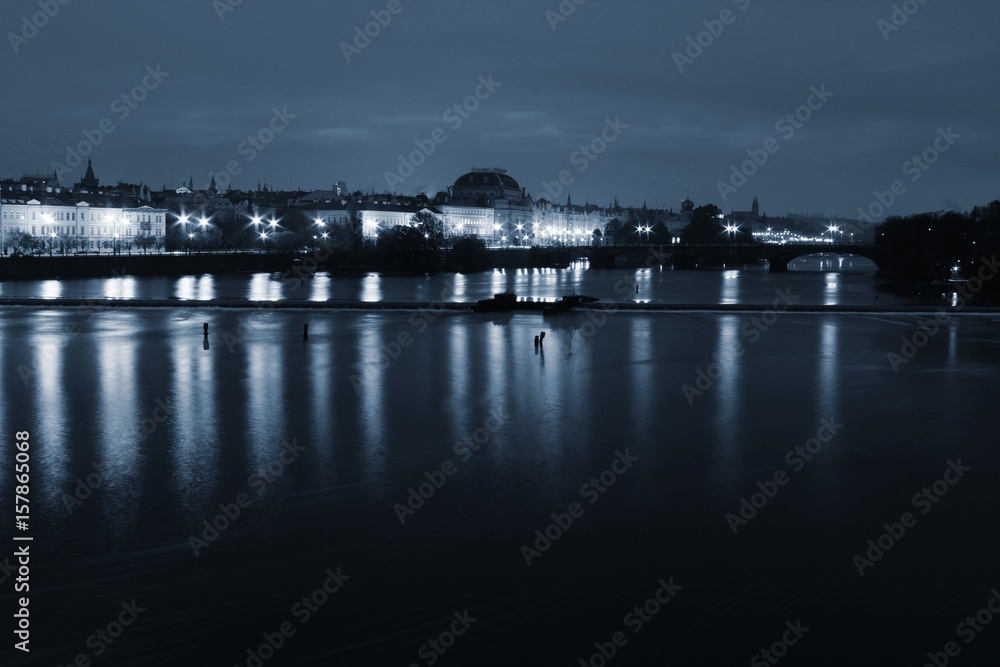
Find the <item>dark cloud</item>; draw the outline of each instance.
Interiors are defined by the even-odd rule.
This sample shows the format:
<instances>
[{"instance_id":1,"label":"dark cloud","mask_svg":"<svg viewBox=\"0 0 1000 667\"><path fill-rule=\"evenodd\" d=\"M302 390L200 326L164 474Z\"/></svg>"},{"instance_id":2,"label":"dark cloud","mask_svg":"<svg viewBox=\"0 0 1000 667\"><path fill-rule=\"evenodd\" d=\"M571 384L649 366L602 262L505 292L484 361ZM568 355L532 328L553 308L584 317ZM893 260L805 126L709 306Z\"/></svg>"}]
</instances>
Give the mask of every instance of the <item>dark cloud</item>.
<instances>
[{"instance_id":1,"label":"dark cloud","mask_svg":"<svg viewBox=\"0 0 1000 667\"><path fill-rule=\"evenodd\" d=\"M569 169L574 200L676 206L689 188L694 200L746 209L756 193L768 214L802 211L850 214L903 175L906 162L932 144L939 128L951 127L961 138L900 198L892 213L970 206L999 197L996 65L1000 51L993 33L1000 17L997 2L929 0L886 40L877 22L892 15L892 2L721 0L699 3L640 0L614 3L587 0L553 30L547 10L558 12L559 0L481 2L400 0L401 12L347 64L341 46L390 2L244 0L220 21L214 0L71 0L15 53L8 36L0 52L0 81L6 94L0 117L7 130L0 175L50 169L106 117L116 126L93 151L100 178L174 185L192 175L198 183L235 160L241 167L235 186L326 187L337 178L363 190L386 188L386 175L440 127L448 137L398 190L441 189L470 166L505 166L532 194L545 194L541 185ZM746 184L724 202L716 185L770 137L781 146ZM824 86L835 94L787 139L776 122L805 103L812 88ZM600 136L607 119L618 119L629 127L583 173L576 150ZM268 124L276 108L296 116L251 162L239 147ZM124 118L115 101L142 83L148 67L158 65L170 75ZM37 0L6 0L0 7L5 32L17 33L40 8ZM723 32L679 73L674 59L700 32L723 25ZM482 76L501 83L467 118L448 111L475 94ZM730 24L713 23L727 9Z\"/></svg>"}]
</instances>

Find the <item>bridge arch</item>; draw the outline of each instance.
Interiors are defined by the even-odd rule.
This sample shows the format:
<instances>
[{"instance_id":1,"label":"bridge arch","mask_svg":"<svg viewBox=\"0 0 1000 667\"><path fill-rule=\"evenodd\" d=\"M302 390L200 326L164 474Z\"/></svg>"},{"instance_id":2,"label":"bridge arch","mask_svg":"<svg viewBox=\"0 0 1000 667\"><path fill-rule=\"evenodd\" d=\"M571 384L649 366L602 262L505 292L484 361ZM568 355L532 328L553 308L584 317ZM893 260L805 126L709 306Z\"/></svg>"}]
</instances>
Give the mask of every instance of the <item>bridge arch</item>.
<instances>
[{"instance_id":1,"label":"bridge arch","mask_svg":"<svg viewBox=\"0 0 1000 667\"><path fill-rule=\"evenodd\" d=\"M796 259L813 255L832 254L862 257L874 263L877 271L881 269L881 258L874 245L860 244L787 244L774 246L766 254L772 272L788 272L788 264Z\"/></svg>"}]
</instances>

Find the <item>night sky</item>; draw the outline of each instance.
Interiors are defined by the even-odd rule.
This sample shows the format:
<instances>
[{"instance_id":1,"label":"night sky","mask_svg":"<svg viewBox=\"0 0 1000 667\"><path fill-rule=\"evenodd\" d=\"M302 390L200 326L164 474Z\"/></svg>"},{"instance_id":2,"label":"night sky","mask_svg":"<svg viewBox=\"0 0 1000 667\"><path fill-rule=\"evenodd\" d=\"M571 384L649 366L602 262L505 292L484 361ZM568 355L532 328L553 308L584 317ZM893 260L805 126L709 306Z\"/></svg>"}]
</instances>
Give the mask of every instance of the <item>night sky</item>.
<instances>
[{"instance_id":1,"label":"night sky","mask_svg":"<svg viewBox=\"0 0 1000 667\"><path fill-rule=\"evenodd\" d=\"M839 0L835 2L740 0L698 2L567 0L542 0L373 0L215 0L3 0L0 11L5 37L0 52L0 114L5 127L0 176L17 178L26 172L51 172L57 162L67 165L63 184L79 181L87 164L70 169L67 147L94 143L93 159L102 182L128 181L175 188L193 176L198 188L231 165L233 187L328 189L335 179L361 190L389 190L386 172L400 175L400 157L418 150L415 140L434 150L412 174L391 184L404 195L442 190L471 167L505 167L536 198L565 170L573 183L558 194L574 201L676 208L689 190L694 201L747 210L755 194L769 216L791 212L853 215L899 179L906 189L887 210L891 214L968 208L1000 197L1000 117L998 84L1000 4L992 0L907 0L892 23L892 2ZM768 160L734 192L719 192L750 151ZM937 142L948 149L926 171L908 162L950 129L951 139ZM374 19L373 11L387 23L367 45L356 34ZM282 129L260 150L245 142L269 126ZM777 123L811 100L814 107L803 124ZM605 133L592 159L577 151ZM38 14L48 2L59 9L51 19ZM453 110L470 97L471 112ZM811 90L833 93L822 102Z\"/></svg>"}]
</instances>

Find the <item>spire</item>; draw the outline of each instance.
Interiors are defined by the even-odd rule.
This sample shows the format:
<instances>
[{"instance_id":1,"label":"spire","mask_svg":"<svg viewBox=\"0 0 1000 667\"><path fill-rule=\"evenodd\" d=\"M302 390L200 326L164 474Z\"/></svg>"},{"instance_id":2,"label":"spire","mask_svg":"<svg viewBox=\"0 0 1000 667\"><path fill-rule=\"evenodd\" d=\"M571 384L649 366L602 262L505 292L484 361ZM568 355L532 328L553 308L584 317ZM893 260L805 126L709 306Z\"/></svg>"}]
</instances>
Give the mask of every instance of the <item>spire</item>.
<instances>
[{"instance_id":1,"label":"spire","mask_svg":"<svg viewBox=\"0 0 1000 667\"><path fill-rule=\"evenodd\" d=\"M99 186L99 182L95 175L92 165L91 159L88 159L88 166L85 175L81 181L81 185L90 188L95 188Z\"/></svg>"},{"instance_id":2,"label":"spire","mask_svg":"<svg viewBox=\"0 0 1000 667\"><path fill-rule=\"evenodd\" d=\"M571 193L568 193L567 202L567 208L571 208L572 206L572 204Z\"/></svg>"},{"instance_id":3,"label":"spire","mask_svg":"<svg viewBox=\"0 0 1000 667\"><path fill-rule=\"evenodd\" d=\"M759 217L759 204L757 196L754 196L752 204L751 212L754 217Z\"/></svg>"},{"instance_id":4,"label":"spire","mask_svg":"<svg viewBox=\"0 0 1000 667\"><path fill-rule=\"evenodd\" d=\"M216 182L214 176L214 172L212 173L211 182L209 188L210 192L216 192L217 190Z\"/></svg>"},{"instance_id":5,"label":"spire","mask_svg":"<svg viewBox=\"0 0 1000 667\"><path fill-rule=\"evenodd\" d=\"M189 174L189 180L188 189L192 191L194 190L193 185L193 176L190 176Z\"/></svg>"}]
</instances>

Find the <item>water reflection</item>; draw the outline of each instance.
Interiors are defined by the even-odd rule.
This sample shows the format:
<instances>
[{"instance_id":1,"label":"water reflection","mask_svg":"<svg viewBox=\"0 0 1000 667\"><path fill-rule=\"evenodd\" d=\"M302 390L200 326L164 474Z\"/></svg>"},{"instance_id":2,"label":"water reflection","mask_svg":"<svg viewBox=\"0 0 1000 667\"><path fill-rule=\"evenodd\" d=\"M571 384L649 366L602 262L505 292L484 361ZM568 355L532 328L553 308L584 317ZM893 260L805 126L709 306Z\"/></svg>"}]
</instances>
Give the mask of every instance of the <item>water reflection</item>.
<instances>
[{"instance_id":1,"label":"water reflection","mask_svg":"<svg viewBox=\"0 0 1000 667\"><path fill-rule=\"evenodd\" d=\"M143 486L139 481L138 468L142 446L140 442L137 369L138 351L137 339L133 334L140 326L135 312L119 312L111 315L104 322L106 327L95 340L97 346L98 408L97 422L100 441L98 447L102 463L106 466L105 485L107 492L101 494L104 528L112 534L106 538L110 544L119 544L132 529L137 519Z\"/></svg>"},{"instance_id":2,"label":"water reflection","mask_svg":"<svg viewBox=\"0 0 1000 667\"><path fill-rule=\"evenodd\" d=\"M38 426L36 435L32 428L32 438L45 445L34 450L33 455L50 482L32 487L32 491L43 496L48 507L58 508L58 516L63 516L64 508L59 500L62 490L68 486L73 475L69 473L67 449L73 446L68 440L67 404L64 381L66 336L57 330L63 319L62 313L51 316L32 338L33 346L32 362L34 386L35 413Z\"/></svg>"},{"instance_id":3,"label":"water reflection","mask_svg":"<svg viewBox=\"0 0 1000 667\"><path fill-rule=\"evenodd\" d=\"M272 278L270 274L254 274L251 278L246 298L252 301L276 301L282 298L282 284L280 280Z\"/></svg>"},{"instance_id":4,"label":"water reflection","mask_svg":"<svg viewBox=\"0 0 1000 667\"><path fill-rule=\"evenodd\" d=\"M217 438L205 437L210 433L218 433L219 410L216 401L216 367L214 355L199 352L195 338L191 336L187 323L183 321L175 324L171 338L172 385L171 398L173 408L170 420L171 450L174 467L173 479L175 491L180 498L181 515L196 524L217 491L219 480L220 443Z\"/></svg>"},{"instance_id":5,"label":"water reflection","mask_svg":"<svg viewBox=\"0 0 1000 667\"><path fill-rule=\"evenodd\" d=\"M727 270L722 272L720 303L724 305L739 304L741 281L740 283L741 272L738 270Z\"/></svg>"},{"instance_id":6,"label":"water reflection","mask_svg":"<svg viewBox=\"0 0 1000 667\"><path fill-rule=\"evenodd\" d=\"M840 274L833 272L829 272L825 274L825 287L823 299L823 305L839 305L841 284L840 283Z\"/></svg>"},{"instance_id":7,"label":"water reflection","mask_svg":"<svg viewBox=\"0 0 1000 667\"><path fill-rule=\"evenodd\" d=\"M285 366L285 348L278 334L279 323L269 323L263 324L255 323L254 335L245 340L246 370L244 377L247 398L246 405L246 418L249 443L248 461L251 472L256 473L262 471L280 453L284 439L293 437L297 434L286 432L286 396L287 374Z\"/></svg>"},{"instance_id":8,"label":"water reflection","mask_svg":"<svg viewBox=\"0 0 1000 667\"><path fill-rule=\"evenodd\" d=\"M215 298L215 277L207 274L199 277L193 276L186 276L178 279L175 287L174 294L176 298L184 300L192 300L207 301Z\"/></svg>"},{"instance_id":9,"label":"water reflection","mask_svg":"<svg viewBox=\"0 0 1000 667\"><path fill-rule=\"evenodd\" d=\"M715 434L716 454L721 469L720 476L724 487L740 476L741 446L741 424L743 394L741 390L743 355L746 349L739 336L740 316L722 314L719 318L716 350L711 361L704 369L710 378L717 375L711 390L714 395L714 408L713 425Z\"/></svg>"},{"instance_id":10,"label":"water reflection","mask_svg":"<svg viewBox=\"0 0 1000 667\"><path fill-rule=\"evenodd\" d=\"M819 413L818 417L834 418L839 412L839 362L840 358L839 341L839 324L831 318L824 318L820 328L820 336L818 358L818 389L817 404Z\"/></svg>"},{"instance_id":11,"label":"water reflection","mask_svg":"<svg viewBox=\"0 0 1000 667\"><path fill-rule=\"evenodd\" d=\"M385 320L374 315L366 315L358 320L356 325L357 339L357 363L355 372L350 379L358 399L357 422L361 435L361 457L369 483L380 479L385 465L385 417L384 413L385 399L384 375L381 346L384 333L382 324Z\"/></svg>"},{"instance_id":12,"label":"water reflection","mask_svg":"<svg viewBox=\"0 0 1000 667\"><path fill-rule=\"evenodd\" d=\"M467 279L464 274L459 273L454 275L453 280L453 294L452 299L455 301L462 302L466 300L466 287Z\"/></svg>"},{"instance_id":13,"label":"water reflection","mask_svg":"<svg viewBox=\"0 0 1000 667\"><path fill-rule=\"evenodd\" d=\"M129 276L124 276L120 277L110 278L103 281L102 298L117 299L131 299L136 297L137 282L136 278Z\"/></svg>"},{"instance_id":14,"label":"water reflection","mask_svg":"<svg viewBox=\"0 0 1000 667\"><path fill-rule=\"evenodd\" d=\"M61 282L57 280L46 280L41 282L39 289L39 296L43 299L54 299L62 297L63 286Z\"/></svg>"},{"instance_id":15,"label":"water reflection","mask_svg":"<svg viewBox=\"0 0 1000 667\"><path fill-rule=\"evenodd\" d=\"M653 385L653 363L649 360L655 353L652 337L652 318L642 317L629 320L629 342L632 391L636 432L637 437L644 438L649 435L654 412L653 401L654 396Z\"/></svg>"},{"instance_id":16,"label":"water reflection","mask_svg":"<svg viewBox=\"0 0 1000 667\"><path fill-rule=\"evenodd\" d=\"M360 289L360 301L368 303L378 302L382 300L382 280L378 273L369 273L362 279Z\"/></svg>"},{"instance_id":17,"label":"water reflection","mask_svg":"<svg viewBox=\"0 0 1000 667\"><path fill-rule=\"evenodd\" d=\"M334 410L334 386L335 368L334 349L329 337L321 332L319 336L313 336L308 345L308 353L309 413L312 417L310 442L314 445L315 459L320 465L319 474L327 473L332 459L334 436L332 421Z\"/></svg>"},{"instance_id":18,"label":"water reflection","mask_svg":"<svg viewBox=\"0 0 1000 667\"><path fill-rule=\"evenodd\" d=\"M323 275L317 274L312 278L311 285L311 290L309 298L310 301L321 302L331 299L332 283L329 274Z\"/></svg>"}]
</instances>

